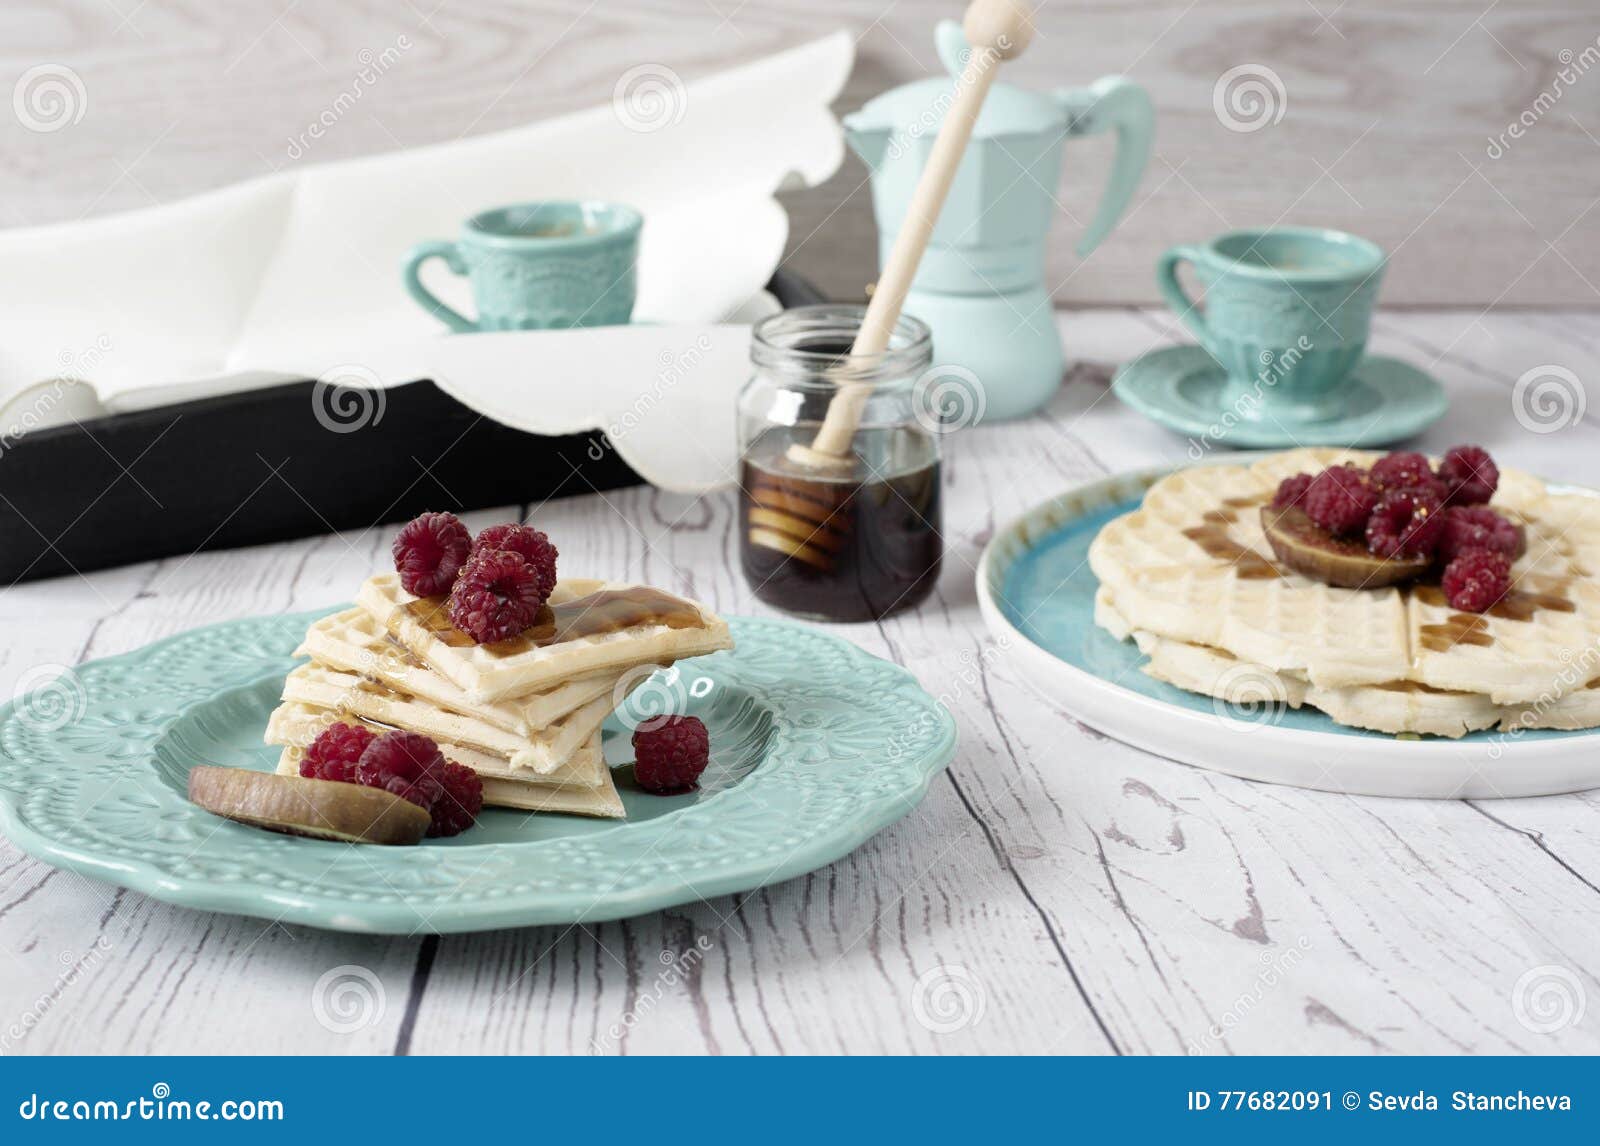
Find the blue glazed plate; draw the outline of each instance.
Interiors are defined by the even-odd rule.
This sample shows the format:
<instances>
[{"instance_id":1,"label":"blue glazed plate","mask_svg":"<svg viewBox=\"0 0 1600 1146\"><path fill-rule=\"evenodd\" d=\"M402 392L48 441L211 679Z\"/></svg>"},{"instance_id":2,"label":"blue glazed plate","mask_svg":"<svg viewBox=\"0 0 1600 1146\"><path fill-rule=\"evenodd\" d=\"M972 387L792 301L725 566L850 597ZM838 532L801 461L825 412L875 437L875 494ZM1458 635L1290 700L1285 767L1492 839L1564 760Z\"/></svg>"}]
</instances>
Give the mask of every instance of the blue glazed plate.
<instances>
[{"instance_id":1,"label":"blue glazed plate","mask_svg":"<svg viewBox=\"0 0 1600 1146\"><path fill-rule=\"evenodd\" d=\"M1344 383L1347 401L1342 416L1310 422L1273 417L1250 418L1233 415L1227 408L1223 394L1226 379L1222 368L1206 350L1196 345L1181 345L1154 350L1123 366L1113 380L1113 390L1124 403L1167 428L1216 445L1239 448L1263 448L1326 445L1370 448L1411 438L1438 420L1446 411L1449 403L1439 382L1416 367L1391 357L1369 356L1363 359Z\"/></svg>"},{"instance_id":2,"label":"blue glazed plate","mask_svg":"<svg viewBox=\"0 0 1600 1146\"><path fill-rule=\"evenodd\" d=\"M1091 541L1106 521L1137 508L1147 488L1174 468L1160 467L1101 480L1068 491L1032 509L996 535L981 557L976 580L980 606L995 639L1026 662L1025 676L1040 691L1117 738L1171 759L1253 779L1351 793L1449 798L1541 795L1600 787L1598 731L1478 731L1455 741L1439 738L1404 739L1341 725L1315 709L1278 706L1236 714L1228 705L1153 679L1139 670L1146 659L1131 641L1119 641L1093 623L1093 604L1098 582L1086 559ZM1222 455L1207 464L1256 460L1253 455ZM1556 492L1594 492L1552 485Z\"/></svg>"},{"instance_id":3,"label":"blue glazed plate","mask_svg":"<svg viewBox=\"0 0 1600 1146\"><path fill-rule=\"evenodd\" d=\"M224 820L190 805L185 796L189 767L201 763L272 771L280 750L262 744L263 730L312 614L235 621L192 631L124 655L86 664L0 709L0 830L37 858L186 906L357 932L449 932L614 919L775 883L829 865L911 810L955 752L954 720L907 672L838 638L788 622L735 618L730 622L738 648L681 663L686 710L708 724L714 757L698 792L664 799L637 790L625 766L615 773L629 819L613 822L489 809L469 833L408 848L365 847L282 836ZM606 754L615 766L632 759L627 736L614 725L606 730Z\"/></svg>"}]
</instances>

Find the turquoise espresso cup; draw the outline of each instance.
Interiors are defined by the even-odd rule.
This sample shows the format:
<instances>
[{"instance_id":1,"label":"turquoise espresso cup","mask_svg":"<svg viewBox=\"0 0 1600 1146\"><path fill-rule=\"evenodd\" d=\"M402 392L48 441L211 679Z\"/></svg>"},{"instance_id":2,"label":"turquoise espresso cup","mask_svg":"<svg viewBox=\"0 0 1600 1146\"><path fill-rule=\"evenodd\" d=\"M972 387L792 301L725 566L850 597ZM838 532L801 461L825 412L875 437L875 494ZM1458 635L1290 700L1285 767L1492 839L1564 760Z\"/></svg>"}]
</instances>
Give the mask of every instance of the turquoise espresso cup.
<instances>
[{"instance_id":1,"label":"turquoise espresso cup","mask_svg":"<svg viewBox=\"0 0 1600 1146\"><path fill-rule=\"evenodd\" d=\"M1158 264L1158 284L1165 298L1227 374L1223 405L1241 418L1308 422L1338 415L1346 403L1342 385L1365 352L1372 314L1387 259L1379 246L1344 232L1311 228L1276 228L1230 232L1201 245L1177 246L1162 254ZM1178 281L1177 270L1181 262L1191 263L1204 290L1203 314Z\"/></svg>"},{"instance_id":2,"label":"turquoise espresso cup","mask_svg":"<svg viewBox=\"0 0 1600 1146\"><path fill-rule=\"evenodd\" d=\"M628 323L635 302L637 249L644 219L636 209L620 204L595 201L544 201L485 210L467 220L457 241L432 240L419 243L406 254L402 272L406 290L417 302L457 332L587 327ZM419 269L433 257L441 258L454 273L469 276L478 316L474 322L443 303L420 282Z\"/></svg>"}]
</instances>

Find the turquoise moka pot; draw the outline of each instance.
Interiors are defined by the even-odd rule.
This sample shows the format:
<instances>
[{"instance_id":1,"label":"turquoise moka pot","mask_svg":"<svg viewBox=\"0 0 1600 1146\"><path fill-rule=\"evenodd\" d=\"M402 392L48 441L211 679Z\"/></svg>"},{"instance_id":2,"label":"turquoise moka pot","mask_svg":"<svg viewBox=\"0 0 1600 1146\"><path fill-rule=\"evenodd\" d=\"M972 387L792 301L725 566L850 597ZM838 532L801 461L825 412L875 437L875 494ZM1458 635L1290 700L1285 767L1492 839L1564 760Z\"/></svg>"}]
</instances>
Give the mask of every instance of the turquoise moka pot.
<instances>
[{"instance_id":1,"label":"turquoise moka pot","mask_svg":"<svg viewBox=\"0 0 1600 1146\"><path fill-rule=\"evenodd\" d=\"M1107 76L1088 86L1041 94L996 82L987 98L903 309L931 326L939 382L974 388L973 409L989 420L1021 417L1046 403L1060 384L1065 364L1045 278L1046 236L1059 208L1057 194L1064 144L1072 138L1115 131L1118 146L1106 189L1076 252L1086 256L1110 233L1130 201L1147 161L1155 117L1145 89L1119 76ZM919 81L883 93L844 119L846 138L871 169L874 210L879 233L880 265L888 257L969 51L959 23L945 20L936 27L936 48L950 76Z\"/></svg>"}]
</instances>

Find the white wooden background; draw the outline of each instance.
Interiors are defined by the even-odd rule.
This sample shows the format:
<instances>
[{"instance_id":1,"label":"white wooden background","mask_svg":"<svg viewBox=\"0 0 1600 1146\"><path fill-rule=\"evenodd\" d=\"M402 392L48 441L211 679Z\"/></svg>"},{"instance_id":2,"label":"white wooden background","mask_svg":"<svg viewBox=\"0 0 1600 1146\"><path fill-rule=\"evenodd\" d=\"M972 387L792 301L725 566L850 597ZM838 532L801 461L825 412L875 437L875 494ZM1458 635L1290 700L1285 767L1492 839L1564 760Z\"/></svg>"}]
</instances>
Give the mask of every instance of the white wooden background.
<instances>
[{"instance_id":1,"label":"white wooden background","mask_svg":"<svg viewBox=\"0 0 1600 1146\"><path fill-rule=\"evenodd\" d=\"M1183 442L1126 413L1104 390L1109 367L1176 335L1166 314L1119 308L1066 314L1070 383L1042 418L958 437L948 464L949 562L937 596L916 614L842 631L866 648L907 665L952 706L963 735L958 759L915 813L830 869L770 889L605 926L435 938L361 939L177 909L46 867L0 843L0 1052L957 1052L1600 1051L1600 798L1457 803L1346 798L1245 783L1161 761L1084 728L985 649L970 567L995 526L1066 484L1183 453ZM1113 241L1081 268L1067 253L1109 156L1103 140L1073 146L1049 272L1061 302L1149 301L1155 253L1230 226L1315 221L1360 230L1397 252L1386 302L1472 304L1464 310L1380 315L1375 346L1432 367L1452 387L1453 411L1424 445L1479 439L1512 465L1596 484L1594 423L1534 436L1511 417L1510 383L1531 369L1560 365L1591 384L1600 376L1600 319L1512 304L1594 305L1600 274L1600 76L1584 71L1498 159L1486 145L1550 89L1564 49L1580 56L1600 32L1593 0L1131 0L1094 4L1050 0L1016 80L1042 89L1124 70L1154 92L1162 125L1137 208ZM929 29L961 5L920 0L360 0L216 0L13 0L0 8L0 97L41 64L69 68L83 84L82 119L47 133L0 113L0 226L72 219L159 202L296 163L413 146L606 102L626 69L649 61L689 79L845 25L860 33L858 66L839 110L935 67ZM149 564L0 593L0 696L32 669L117 653L201 623L338 602L384 557L386 531ZM735 569L728 497L696 501L641 489L545 505L537 521L561 539L565 568L653 580L733 612L758 612ZM873 275L865 173L853 160L825 187L788 197L795 222L790 266L849 298ZM368 968L383 983L385 1006L349 1035L318 1024L311 999L319 977L346 963ZM414 44L308 156L291 160L285 147L350 84L364 50L381 53L403 34ZM1239 66L1280 80L1259 130L1229 131L1212 106L1221 76ZM704 944L686 984L662 987L660 955Z\"/></svg>"},{"instance_id":2,"label":"white wooden background","mask_svg":"<svg viewBox=\"0 0 1600 1146\"><path fill-rule=\"evenodd\" d=\"M771 888L590 928L549 927L440 938L355 937L184 910L52 869L0 843L0 1035L26 1015L40 1016L4 1053L84 1052L559 1053L1115 1052L1600 1052L1600 793L1511 801L1434 802L1345 797L1245 782L1175 764L1104 737L1034 690L1003 651L995 655L974 603L973 562L996 527L1046 495L1111 471L1185 457L1185 442L1128 413L1105 389L1109 366L1179 334L1163 311L1070 312L1061 319L1073 362L1064 391L1040 418L957 434L947 455L948 561L936 595L917 613L837 631L912 670L950 705L961 730L958 757L915 812L830 868ZM0 595L0 696L30 669L115 654L203 623L338 603L387 556L388 529L205 555L13 588ZM1530 369L1561 365L1592 385L1600 376L1600 320L1572 313L1380 315L1374 346L1434 369L1450 388L1454 406L1424 447L1479 440L1508 465L1593 483L1598 436L1592 419L1537 435L1513 417L1511 385ZM731 496L692 500L643 488L549 502L533 518L559 540L565 571L646 580L702 597L722 612L761 614L738 573ZM320 1025L312 1003L318 979L344 964L366 968L382 983L384 1006L349 1034ZM662 983L663 959L698 948L684 983ZM517 509L470 514L474 528Z\"/></svg>"},{"instance_id":3,"label":"white wooden background","mask_svg":"<svg viewBox=\"0 0 1600 1146\"><path fill-rule=\"evenodd\" d=\"M1161 123L1148 173L1130 216L1108 245L1082 265L1069 251L1092 209L1110 157L1106 139L1073 143L1060 188L1048 278L1062 303L1154 302L1153 263L1161 249L1231 228L1292 221L1337 226L1363 233L1396 253L1385 296L1391 303L1596 305L1600 270L1600 11L1588 0L1044 0L1035 46L1007 72L1014 81L1044 91L1123 71L1151 89ZM145 205L288 166L450 139L608 102L625 71L643 63L669 68L687 80L845 26L859 35L859 64L838 108L850 111L881 90L937 70L930 29L939 18L960 14L962 0L207 0L8 0L0 9L0 99L38 65L68 66L82 82L82 118L48 134L0 111L0 226L70 218ZM875 249L864 169L853 157L824 188L787 197L794 217L793 266L842 298L857 298L874 275ZM363 52L381 54L404 35L412 45L310 151L291 160L289 143L352 85ZM1267 103L1236 105L1230 131L1214 104L1255 80ZM1526 113L1532 125L1495 158L1489 142ZM1565 51L1570 80L1557 83Z\"/></svg>"}]
</instances>

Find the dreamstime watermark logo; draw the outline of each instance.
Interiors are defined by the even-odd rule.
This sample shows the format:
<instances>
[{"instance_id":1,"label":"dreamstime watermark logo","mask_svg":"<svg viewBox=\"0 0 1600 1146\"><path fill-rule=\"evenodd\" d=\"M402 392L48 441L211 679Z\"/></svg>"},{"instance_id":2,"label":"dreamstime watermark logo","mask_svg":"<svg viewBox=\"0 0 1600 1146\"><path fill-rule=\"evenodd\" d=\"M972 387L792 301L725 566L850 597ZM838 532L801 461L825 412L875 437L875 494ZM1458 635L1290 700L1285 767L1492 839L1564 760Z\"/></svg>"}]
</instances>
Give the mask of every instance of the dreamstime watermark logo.
<instances>
[{"instance_id":1,"label":"dreamstime watermark logo","mask_svg":"<svg viewBox=\"0 0 1600 1146\"><path fill-rule=\"evenodd\" d=\"M1215 684L1212 704L1216 715L1232 722L1231 726L1240 731L1251 732L1280 721L1289 701L1288 691L1282 679L1275 673L1261 667L1241 664L1233 666L1221 673Z\"/></svg>"},{"instance_id":2,"label":"dreamstime watermark logo","mask_svg":"<svg viewBox=\"0 0 1600 1146\"><path fill-rule=\"evenodd\" d=\"M710 938L703 935L697 938L693 946L681 953L665 948L657 956L662 968L649 987L639 993L633 1006L603 1032L600 1038L591 1040L590 1049L593 1054L608 1053L616 1048L617 1044L660 1004L668 992L689 981L712 947Z\"/></svg>"},{"instance_id":3,"label":"dreamstime watermark logo","mask_svg":"<svg viewBox=\"0 0 1600 1146\"><path fill-rule=\"evenodd\" d=\"M13 415L12 419L0 432L0 457L14 445L17 440L32 430L44 425L50 413L66 396L66 380L58 378L38 390L24 410Z\"/></svg>"},{"instance_id":4,"label":"dreamstime watermark logo","mask_svg":"<svg viewBox=\"0 0 1600 1146\"><path fill-rule=\"evenodd\" d=\"M976 50L969 46L961 51L959 61L963 69L953 85L940 91L939 95L907 126L893 135L887 149L888 157L898 159L904 154L908 146L925 135L937 132L945 120L950 107L960 93L976 79L1001 62L1012 45L1011 39L1002 33L993 46L986 45ZM971 67L975 60L977 67L975 71Z\"/></svg>"},{"instance_id":5,"label":"dreamstime watermark logo","mask_svg":"<svg viewBox=\"0 0 1600 1146\"><path fill-rule=\"evenodd\" d=\"M13 697L17 717L24 726L35 732L49 733L58 731L74 723L83 716L87 708L87 693L72 667L58 664L42 664L29 669L21 675L14 688Z\"/></svg>"},{"instance_id":6,"label":"dreamstime watermark logo","mask_svg":"<svg viewBox=\"0 0 1600 1146\"><path fill-rule=\"evenodd\" d=\"M1487 137L1486 154L1492 160L1499 159L1555 106L1572 87L1600 61L1600 36L1594 42L1586 45L1577 53L1570 49L1562 49L1556 54L1560 65L1550 85L1539 92L1531 103L1497 136Z\"/></svg>"},{"instance_id":7,"label":"dreamstime watermark logo","mask_svg":"<svg viewBox=\"0 0 1600 1146\"><path fill-rule=\"evenodd\" d=\"M910 999L913 1016L922 1027L936 1034L951 1034L982 1022L987 1006L987 992L982 980L962 964L940 964L922 973L915 982Z\"/></svg>"},{"instance_id":8,"label":"dreamstime watermark logo","mask_svg":"<svg viewBox=\"0 0 1600 1146\"><path fill-rule=\"evenodd\" d=\"M1520 976L1513 988L1511 998L1512 1010L1518 1022L1526 1029L1537 1034L1552 1034L1581 1022L1586 1010L1586 992L1577 975L1564 966L1547 964L1534 967Z\"/></svg>"},{"instance_id":9,"label":"dreamstime watermark logo","mask_svg":"<svg viewBox=\"0 0 1600 1146\"><path fill-rule=\"evenodd\" d=\"M976 656L969 650L962 650L957 659L958 667L954 680L935 698L939 707L949 712L957 700L970 691L975 693L981 689L983 676L990 665L999 659L1010 647L1009 637L1002 635L986 647ZM915 719L889 740L885 749L888 759L897 760L911 750L941 723L934 708L923 708Z\"/></svg>"},{"instance_id":10,"label":"dreamstime watermark logo","mask_svg":"<svg viewBox=\"0 0 1600 1146\"><path fill-rule=\"evenodd\" d=\"M1552 714L1561 706L1567 697L1583 691L1600 673L1600 640L1576 652L1564 646L1557 653L1563 667L1550 679L1550 685L1533 700L1522 704L1514 713L1503 718L1500 732L1490 739L1488 753L1491 759L1498 760L1503 757L1506 743L1517 739L1528 731L1538 728L1560 726Z\"/></svg>"},{"instance_id":11,"label":"dreamstime watermark logo","mask_svg":"<svg viewBox=\"0 0 1600 1146\"><path fill-rule=\"evenodd\" d=\"M390 640L380 640L376 645L362 645L356 659L360 675L374 678L387 683L402 684L414 665L412 654L404 646ZM365 636L352 634L355 640L364 640Z\"/></svg>"},{"instance_id":12,"label":"dreamstime watermark logo","mask_svg":"<svg viewBox=\"0 0 1600 1146\"><path fill-rule=\"evenodd\" d=\"M274 1099L225 1099L220 1101L174 1098L171 1085L163 1081L152 1085L149 1096L120 1100L101 1097L72 1099L32 1093L17 1106L18 1117L27 1122L140 1122L185 1123L193 1121L284 1121L285 1115L284 1102Z\"/></svg>"},{"instance_id":13,"label":"dreamstime watermark logo","mask_svg":"<svg viewBox=\"0 0 1600 1146\"><path fill-rule=\"evenodd\" d=\"M66 383L90 380L113 347L109 334L101 333L89 345L82 347L62 347L57 356L59 371L57 377L34 388L31 401L19 412L13 412L12 419L6 426L0 428L0 458L25 434L44 425L50 414L67 395Z\"/></svg>"},{"instance_id":14,"label":"dreamstime watermark logo","mask_svg":"<svg viewBox=\"0 0 1600 1146\"><path fill-rule=\"evenodd\" d=\"M324 429L341 434L355 432L380 422L386 409L386 393L377 374L364 366L348 363L334 366L319 377L313 389L312 398L314 416Z\"/></svg>"},{"instance_id":15,"label":"dreamstime watermark logo","mask_svg":"<svg viewBox=\"0 0 1600 1146\"><path fill-rule=\"evenodd\" d=\"M945 434L971 426L982 420L986 410L986 396L982 383L973 371L959 365L948 364L932 366L917 378L912 391L913 416L922 428L932 434Z\"/></svg>"},{"instance_id":16,"label":"dreamstime watermark logo","mask_svg":"<svg viewBox=\"0 0 1600 1146\"><path fill-rule=\"evenodd\" d=\"M1263 64L1251 63L1236 66L1223 73L1214 84L1212 99L1213 111L1219 122L1230 132L1249 134L1280 123L1287 112L1288 100L1286 88L1280 76L1271 68Z\"/></svg>"},{"instance_id":17,"label":"dreamstime watermark logo","mask_svg":"<svg viewBox=\"0 0 1600 1146\"><path fill-rule=\"evenodd\" d=\"M312 1012L317 1022L328 1031L337 1034L350 1034L376 1025L382 1021L386 1008L386 994L380 978L367 967L356 965L341 965L331 969L318 978L311 992Z\"/></svg>"},{"instance_id":18,"label":"dreamstime watermark logo","mask_svg":"<svg viewBox=\"0 0 1600 1146\"><path fill-rule=\"evenodd\" d=\"M286 153L289 160L297 160L306 154L313 144L323 138L395 64L403 54L414 46L408 35L400 34L392 45L379 51L364 47L357 54L358 69L347 86L298 135L288 139Z\"/></svg>"},{"instance_id":19,"label":"dreamstime watermark logo","mask_svg":"<svg viewBox=\"0 0 1600 1146\"><path fill-rule=\"evenodd\" d=\"M102 332L88 345L79 347L63 346L58 353L59 378L73 380L90 380L111 351L113 344L109 334Z\"/></svg>"},{"instance_id":20,"label":"dreamstime watermark logo","mask_svg":"<svg viewBox=\"0 0 1600 1146\"><path fill-rule=\"evenodd\" d=\"M1273 948L1260 953L1261 967L1247 990L1241 993L1216 1021L1209 1026L1199 1039L1189 1039L1186 1052L1192 1056L1209 1052L1213 1046L1222 1043L1230 1032L1241 1023L1288 974L1312 947L1311 939L1301 935L1293 947L1282 949Z\"/></svg>"},{"instance_id":21,"label":"dreamstime watermark logo","mask_svg":"<svg viewBox=\"0 0 1600 1146\"><path fill-rule=\"evenodd\" d=\"M622 674L613 689L612 705L619 722L630 731L652 731L661 726L670 716L683 715L691 699L703 699L715 689L715 682L708 676L698 676L690 680L678 666L664 667L651 664L634 666Z\"/></svg>"},{"instance_id":22,"label":"dreamstime watermark logo","mask_svg":"<svg viewBox=\"0 0 1600 1146\"><path fill-rule=\"evenodd\" d=\"M81 77L71 68L63 64L47 63L31 67L18 78L13 91L13 112L22 126L35 133L52 133L75 125L83 120L88 104L87 92Z\"/></svg>"},{"instance_id":23,"label":"dreamstime watermark logo","mask_svg":"<svg viewBox=\"0 0 1600 1146\"><path fill-rule=\"evenodd\" d=\"M373 697L368 680L374 677L383 681L381 672L389 668L389 663L380 661L377 655L367 651L359 658L365 667L349 686L339 687L333 679L327 682L327 687L338 687L337 695L326 707L334 721L344 721L365 726L373 709ZM328 725L323 725L306 731L304 742L298 745L304 751ZM402 677L408 670L402 659L397 656L398 670Z\"/></svg>"},{"instance_id":24,"label":"dreamstime watermark logo","mask_svg":"<svg viewBox=\"0 0 1600 1146\"><path fill-rule=\"evenodd\" d=\"M701 332L690 346L680 350L664 347L658 354L658 369L651 383L621 415L613 418L599 438L591 438L586 452L592 461L599 461L609 447L622 440L643 422L647 415L692 371L698 368L712 348L712 341L709 335Z\"/></svg>"},{"instance_id":25,"label":"dreamstime watermark logo","mask_svg":"<svg viewBox=\"0 0 1600 1146\"><path fill-rule=\"evenodd\" d=\"M1201 436L1189 439L1188 453L1191 460L1198 461L1218 443L1224 441L1233 428L1241 422L1252 419L1261 408L1269 391L1275 388L1315 346L1309 336L1302 334L1294 345L1279 351L1268 349L1261 351L1258 360L1260 366L1251 388L1237 395L1217 421L1210 424Z\"/></svg>"},{"instance_id":26,"label":"dreamstime watermark logo","mask_svg":"<svg viewBox=\"0 0 1600 1146\"><path fill-rule=\"evenodd\" d=\"M1525 429L1538 434L1552 433L1576 424L1582 420L1586 411L1587 397L1583 383L1573 371L1561 365L1545 364L1529 369L1514 384L1512 395L1513 414L1517 422Z\"/></svg>"},{"instance_id":27,"label":"dreamstime watermark logo","mask_svg":"<svg viewBox=\"0 0 1600 1146\"><path fill-rule=\"evenodd\" d=\"M662 64L644 63L630 68L619 77L613 89L612 104L615 116L624 127L633 132L647 134L675 125L683 120L687 109L687 92L682 80L674 70Z\"/></svg>"},{"instance_id":28,"label":"dreamstime watermark logo","mask_svg":"<svg viewBox=\"0 0 1600 1146\"><path fill-rule=\"evenodd\" d=\"M112 943L104 935L97 937L87 952L79 957L69 950L59 953L58 961L63 967L49 990L39 996L32 1005L0 1032L0 1056L9 1053L15 1044L31 1033L61 998L62 994L76 983L88 971L97 966L112 949Z\"/></svg>"}]
</instances>

